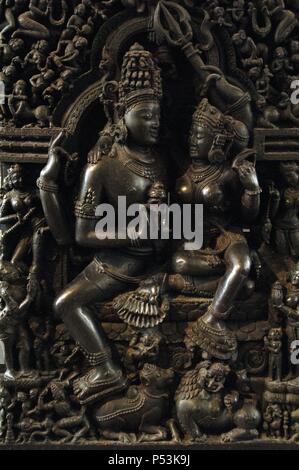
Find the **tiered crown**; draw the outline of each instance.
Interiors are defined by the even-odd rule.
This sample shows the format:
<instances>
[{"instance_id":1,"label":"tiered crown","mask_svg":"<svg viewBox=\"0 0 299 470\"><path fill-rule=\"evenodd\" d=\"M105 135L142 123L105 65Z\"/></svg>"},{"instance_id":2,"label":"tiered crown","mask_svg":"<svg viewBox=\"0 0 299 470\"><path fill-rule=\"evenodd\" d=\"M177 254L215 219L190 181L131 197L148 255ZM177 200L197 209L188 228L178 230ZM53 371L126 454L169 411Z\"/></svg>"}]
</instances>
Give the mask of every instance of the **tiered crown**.
<instances>
[{"instance_id":1,"label":"tiered crown","mask_svg":"<svg viewBox=\"0 0 299 470\"><path fill-rule=\"evenodd\" d=\"M209 102L205 97L199 104L193 116L193 122L199 124L203 127L205 127L213 131L220 131L226 128L224 115L216 108L209 103Z\"/></svg>"},{"instance_id":2,"label":"tiered crown","mask_svg":"<svg viewBox=\"0 0 299 470\"><path fill-rule=\"evenodd\" d=\"M121 72L121 78L119 86L119 103L123 105L127 111L140 101L152 101L154 98L160 100L162 96L161 75L160 70L155 63L152 54L144 49L140 44L135 43L125 55Z\"/></svg>"}]
</instances>

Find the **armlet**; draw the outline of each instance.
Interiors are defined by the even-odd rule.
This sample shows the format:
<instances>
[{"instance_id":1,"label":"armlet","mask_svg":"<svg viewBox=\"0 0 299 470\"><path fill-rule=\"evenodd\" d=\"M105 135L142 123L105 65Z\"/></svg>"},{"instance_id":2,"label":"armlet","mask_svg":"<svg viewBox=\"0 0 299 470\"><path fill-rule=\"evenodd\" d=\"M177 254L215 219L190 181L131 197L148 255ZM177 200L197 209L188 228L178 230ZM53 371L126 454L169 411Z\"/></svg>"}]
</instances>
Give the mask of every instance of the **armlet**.
<instances>
[{"instance_id":1,"label":"armlet","mask_svg":"<svg viewBox=\"0 0 299 470\"><path fill-rule=\"evenodd\" d=\"M48 192L55 193L57 193L59 189L57 184L56 183L52 183L46 180L42 177L39 177L37 181L37 187L41 190Z\"/></svg>"},{"instance_id":2,"label":"armlet","mask_svg":"<svg viewBox=\"0 0 299 470\"><path fill-rule=\"evenodd\" d=\"M100 218L99 217L95 215L96 210L95 197L95 191L90 188L91 189L88 189L84 197L76 202L74 212L76 217L84 219L98 220Z\"/></svg>"}]
</instances>

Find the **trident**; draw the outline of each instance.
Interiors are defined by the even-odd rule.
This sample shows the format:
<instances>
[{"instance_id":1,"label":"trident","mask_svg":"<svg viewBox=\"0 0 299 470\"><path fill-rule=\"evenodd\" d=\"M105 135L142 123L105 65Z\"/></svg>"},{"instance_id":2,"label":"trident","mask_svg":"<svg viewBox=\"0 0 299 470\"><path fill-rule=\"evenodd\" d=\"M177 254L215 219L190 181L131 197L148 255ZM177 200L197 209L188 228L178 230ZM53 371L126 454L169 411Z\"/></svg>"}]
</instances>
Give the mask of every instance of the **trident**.
<instances>
[{"instance_id":1,"label":"trident","mask_svg":"<svg viewBox=\"0 0 299 470\"><path fill-rule=\"evenodd\" d=\"M217 105L222 112L227 111L227 105L240 107L238 113L244 113L243 119L251 121L251 113L247 103L243 104L242 99L244 92L237 86L229 82L224 76L223 72L217 67L213 65L205 65L200 55L200 52L192 43L193 34L191 26L191 18L188 12L180 5L170 0L160 0L155 11L154 18L154 26L157 38L164 39L172 46L176 47L180 47L183 52L193 67L202 82L202 91L205 95L211 88L211 98ZM206 32L207 43L203 49L209 50L212 45L212 36ZM205 11L203 21L208 27L208 16ZM230 113L237 112L230 110Z\"/></svg>"},{"instance_id":2,"label":"trident","mask_svg":"<svg viewBox=\"0 0 299 470\"><path fill-rule=\"evenodd\" d=\"M198 49L192 44L193 34L191 23L191 18L186 9L173 1L164 0L160 0L155 11L154 18L154 27L157 38L161 40L165 39L169 45L176 47L180 47L184 53L186 57L193 65L199 74L200 76L206 68L204 63L200 57Z\"/></svg>"},{"instance_id":3,"label":"trident","mask_svg":"<svg viewBox=\"0 0 299 470\"><path fill-rule=\"evenodd\" d=\"M154 26L157 36L161 38L165 38L169 44L175 47L181 47L187 44L192 40L193 36L191 25L191 18L188 12L182 7L172 1L161 0L156 9L154 16Z\"/></svg>"}]
</instances>

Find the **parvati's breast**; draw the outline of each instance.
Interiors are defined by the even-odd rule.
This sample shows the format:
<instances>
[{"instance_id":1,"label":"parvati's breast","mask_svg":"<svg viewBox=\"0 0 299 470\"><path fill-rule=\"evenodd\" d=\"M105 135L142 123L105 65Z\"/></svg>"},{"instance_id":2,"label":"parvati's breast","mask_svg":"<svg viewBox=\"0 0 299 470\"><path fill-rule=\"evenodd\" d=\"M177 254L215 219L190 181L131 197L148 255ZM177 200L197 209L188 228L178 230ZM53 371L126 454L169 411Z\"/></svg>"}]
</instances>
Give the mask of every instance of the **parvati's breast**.
<instances>
[{"instance_id":1,"label":"parvati's breast","mask_svg":"<svg viewBox=\"0 0 299 470\"><path fill-rule=\"evenodd\" d=\"M223 188L221 185L215 182L212 182L203 187L198 187L198 186L194 188L195 196L195 201L204 205L205 208L213 212L224 212L228 209L230 205Z\"/></svg>"}]
</instances>

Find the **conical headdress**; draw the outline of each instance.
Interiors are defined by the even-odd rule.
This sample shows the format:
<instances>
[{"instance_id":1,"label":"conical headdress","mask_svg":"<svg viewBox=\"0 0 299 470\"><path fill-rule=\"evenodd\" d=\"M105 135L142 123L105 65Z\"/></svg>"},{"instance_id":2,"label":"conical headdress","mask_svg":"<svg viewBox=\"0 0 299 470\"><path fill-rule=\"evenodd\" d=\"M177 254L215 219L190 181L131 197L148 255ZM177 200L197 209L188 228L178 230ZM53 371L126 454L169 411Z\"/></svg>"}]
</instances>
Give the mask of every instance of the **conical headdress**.
<instances>
[{"instance_id":1,"label":"conical headdress","mask_svg":"<svg viewBox=\"0 0 299 470\"><path fill-rule=\"evenodd\" d=\"M152 54L144 49L140 44L135 43L125 55L122 66L121 74L121 78L119 86L119 103L127 111L131 109L136 104L141 101L151 101L154 99L160 100L162 96L161 73L153 58Z\"/></svg>"}]
</instances>

